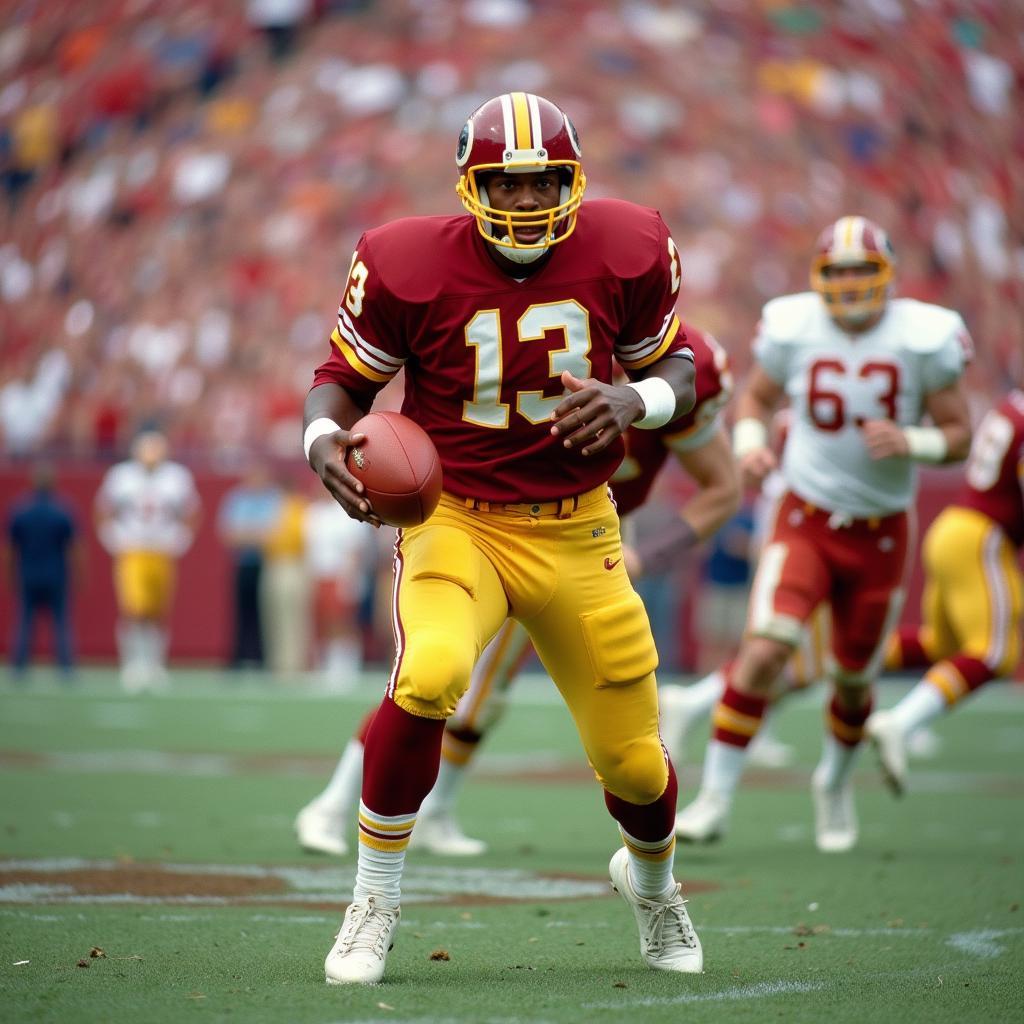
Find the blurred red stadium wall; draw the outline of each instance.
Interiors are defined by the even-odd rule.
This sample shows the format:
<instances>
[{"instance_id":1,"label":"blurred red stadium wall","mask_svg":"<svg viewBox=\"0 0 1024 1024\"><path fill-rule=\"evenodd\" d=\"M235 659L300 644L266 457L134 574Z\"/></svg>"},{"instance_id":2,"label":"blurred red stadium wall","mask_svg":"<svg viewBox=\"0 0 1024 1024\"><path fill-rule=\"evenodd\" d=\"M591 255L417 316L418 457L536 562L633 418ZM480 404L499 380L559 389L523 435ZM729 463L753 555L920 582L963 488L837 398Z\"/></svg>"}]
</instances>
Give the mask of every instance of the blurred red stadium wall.
<instances>
[{"instance_id":1,"label":"blurred red stadium wall","mask_svg":"<svg viewBox=\"0 0 1024 1024\"><path fill-rule=\"evenodd\" d=\"M225 492L237 482L237 478L209 472L194 471L204 513L195 542L178 566L178 586L171 627L171 658L178 662L225 663L229 649L231 637L231 564L229 554L216 532L216 514ZM73 509L86 550L85 575L73 592L73 619L78 657L84 661L113 661L115 654L114 628L116 615L110 558L99 543L92 525L93 503L105 466L58 465L58 491ZM918 513L918 541L934 517L954 498L961 476L955 471L927 470L922 473ZM9 466L0 468L0 512L5 523L12 503L29 490L29 467ZM0 653L8 655L12 641L14 602L9 580L0 591ZM903 619L907 622L918 621L922 582L917 551ZM36 660L49 660L52 652L49 622L37 626ZM1024 679L1024 662L1015 675Z\"/></svg>"}]
</instances>

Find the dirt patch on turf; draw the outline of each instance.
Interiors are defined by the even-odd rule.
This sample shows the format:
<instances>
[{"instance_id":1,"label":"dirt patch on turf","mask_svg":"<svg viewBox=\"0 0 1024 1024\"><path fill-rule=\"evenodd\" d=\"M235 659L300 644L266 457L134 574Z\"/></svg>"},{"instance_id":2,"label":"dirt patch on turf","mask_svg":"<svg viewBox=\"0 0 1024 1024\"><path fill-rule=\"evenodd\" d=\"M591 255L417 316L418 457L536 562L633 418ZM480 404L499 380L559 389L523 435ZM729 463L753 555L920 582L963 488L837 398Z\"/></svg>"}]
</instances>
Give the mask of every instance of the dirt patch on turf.
<instances>
[{"instance_id":1,"label":"dirt patch on turf","mask_svg":"<svg viewBox=\"0 0 1024 1024\"><path fill-rule=\"evenodd\" d=\"M285 906L295 909L336 911L347 903L351 885L351 869L343 876L338 868L313 868L242 866L233 870L230 866L212 865L207 872L197 865L141 864L130 862L72 862L17 861L0 864L0 903L156 903L160 904ZM545 874L473 868L473 883L466 887L466 871L438 865L408 871L405 887L414 902L455 905L506 905L518 903L548 903L605 897L610 891L606 880L563 873ZM686 882L688 893L718 888L714 883Z\"/></svg>"},{"instance_id":2,"label":"dirt patch on turf","mask_svg":"<svg viewBox=\"0 0 1024 1024\"><path fill-rule=\"evenodd\" d=\"M284 878L271 874L261 877L220 873L208 874L197 871L183 872L169 869L163 865L142 865L129 863L115 868L77 868L55 872L26 869L4 870L0 865L0 887L63 887L80 896L105 895L136 896L140 898L165 897L170 901L185 898L221 898L231 901L243 901L246 897L287 892L288 887Z\"/></svg>"}]
</instances>

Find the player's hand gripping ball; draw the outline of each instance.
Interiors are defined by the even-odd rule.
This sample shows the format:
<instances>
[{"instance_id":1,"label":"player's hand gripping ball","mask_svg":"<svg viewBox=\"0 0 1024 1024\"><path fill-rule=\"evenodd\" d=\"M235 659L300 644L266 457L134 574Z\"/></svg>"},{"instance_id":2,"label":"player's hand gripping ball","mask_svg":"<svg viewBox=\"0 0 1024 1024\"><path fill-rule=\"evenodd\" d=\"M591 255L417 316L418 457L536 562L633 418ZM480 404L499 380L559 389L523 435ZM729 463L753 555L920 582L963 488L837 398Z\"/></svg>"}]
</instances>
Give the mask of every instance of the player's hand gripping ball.
<instances>
[{"instance_id":1,"label":"player's hand gripping ball","mask_svg":"<svg viewBox=\"0 0 1024 1024\"><path fill-rule=\"evenodd\" d=\"M437 451L429 435L413 420L395 412L370 412L351 426L350 433L366 435L364 442L347 449L346 467L365 487L364 495L371 504L373 512L385 523L398 527L407 527L421 524L433 513L439 501L442 487L442 469Z\"/></svg>"}]
</instances>

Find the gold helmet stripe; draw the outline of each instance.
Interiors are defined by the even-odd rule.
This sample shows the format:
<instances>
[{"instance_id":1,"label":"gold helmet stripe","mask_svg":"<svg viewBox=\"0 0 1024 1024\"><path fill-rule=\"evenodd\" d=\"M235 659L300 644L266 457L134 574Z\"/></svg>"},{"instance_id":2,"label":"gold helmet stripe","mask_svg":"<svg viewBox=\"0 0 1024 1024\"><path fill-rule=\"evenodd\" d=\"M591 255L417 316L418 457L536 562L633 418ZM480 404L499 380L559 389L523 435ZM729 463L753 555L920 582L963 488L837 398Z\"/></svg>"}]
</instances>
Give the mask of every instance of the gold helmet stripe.
<instances>
[{"instance_id":1,"label":"gold helmet stripe","mask_svg":"<svg viewBox=\"0 0 1024 1024\"><path fill-rule=\"evenodd\" d=\"M526 92L512 92L511 96L513 111L515 135L515 149L532 149L531 122L529 106Z\"/></svg>"}]
</instances>

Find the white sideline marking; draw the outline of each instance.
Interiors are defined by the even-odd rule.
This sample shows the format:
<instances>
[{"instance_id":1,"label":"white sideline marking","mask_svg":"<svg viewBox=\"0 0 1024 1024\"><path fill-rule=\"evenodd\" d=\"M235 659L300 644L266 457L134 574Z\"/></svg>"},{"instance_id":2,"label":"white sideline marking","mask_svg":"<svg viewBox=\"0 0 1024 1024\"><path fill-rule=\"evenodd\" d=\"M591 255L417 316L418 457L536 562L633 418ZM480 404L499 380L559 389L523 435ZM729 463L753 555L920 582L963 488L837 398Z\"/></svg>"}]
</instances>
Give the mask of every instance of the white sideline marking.
<instances>
[{"instance_id":1,"label":"white sideline marking","mask_svg":"<svg viewBox=\"0 0 1024 1024\"><path fill-rule=\"evenodd\" d=\"M949 937L945 942L950 946L958 950L983 959L991 959L999 956L1006 952L1006 948L994 940L1019 932L1022 929L1011 929L1009 930L981 930L957 933Z\"/></svg>"},{"instance_id":2,"label":"white sideline marking","mask_svg":"<svg viewBox=\"0 0 1024 1024\"><path fill-rule=\"evenodd\" d=\"M823 990L829 986L824 982L803 982L778 980L737 987L710 993L688 993L677 996L659 997L645 997L638 999L581 1004L584 1008L616 1010L635 1007L671 1006L696 1003L756 999L792 994L802 994Z\"/></svg>"}]
</instances>

